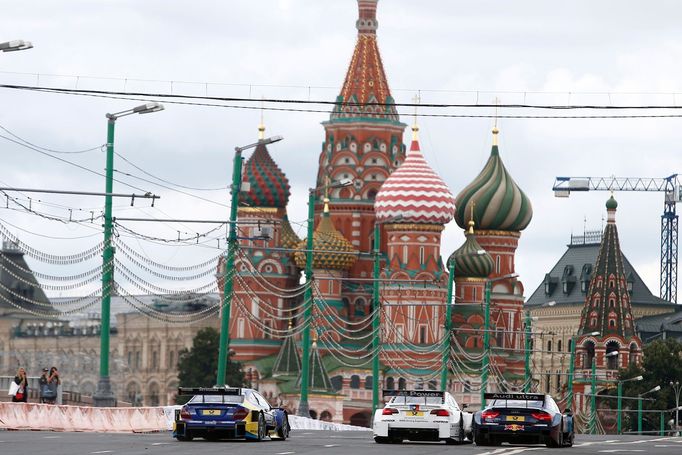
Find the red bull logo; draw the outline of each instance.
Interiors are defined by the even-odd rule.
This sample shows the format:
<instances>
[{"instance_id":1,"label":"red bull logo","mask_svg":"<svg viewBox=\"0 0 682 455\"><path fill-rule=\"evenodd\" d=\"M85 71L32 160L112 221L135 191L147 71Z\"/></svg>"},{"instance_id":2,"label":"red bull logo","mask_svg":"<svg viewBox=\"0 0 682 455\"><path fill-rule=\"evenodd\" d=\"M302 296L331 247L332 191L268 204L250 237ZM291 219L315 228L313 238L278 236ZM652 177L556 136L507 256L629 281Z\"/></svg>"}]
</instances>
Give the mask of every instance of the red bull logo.
<instances>
[{"instance_id":1,"label":"red bull logo","mask_svg":"<svg viewBox=\"0 0 682 455\"><path fill-rule=\"evenodd\" d=\"M523 425L513 424L507 424L509 425L505 425L504 430L514 431L524 431L524 429L525 429Z\"/></svg>"}]
</instances>

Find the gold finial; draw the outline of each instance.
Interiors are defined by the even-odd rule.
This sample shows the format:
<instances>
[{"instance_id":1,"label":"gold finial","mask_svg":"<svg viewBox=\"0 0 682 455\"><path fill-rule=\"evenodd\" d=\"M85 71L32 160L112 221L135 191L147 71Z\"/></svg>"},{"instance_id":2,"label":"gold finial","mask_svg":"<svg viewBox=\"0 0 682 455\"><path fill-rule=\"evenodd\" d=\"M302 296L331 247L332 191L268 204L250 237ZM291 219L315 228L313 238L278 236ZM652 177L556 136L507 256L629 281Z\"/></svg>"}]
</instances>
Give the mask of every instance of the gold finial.
<instances>
[{"instance_id":1,"label":"gold finial","mask_svg":"<svg viewBox=\"0 0 682 455\"><path fill-rule=\"evenodd\" d=\"M472 218L468 223L468 232L466 233L473 235L474 233L474 227L475 223Z\"/></svg>"},{"instance_id":2,"label":"gold finial","mask_svg":"<svg viewBox=\"0 0 682 455\"><path fill-rule=\"evenodd\" d=\"M498 110L499 100L496 96L495 101L495 108L494 125L492 130L493 138L493 146L497 146L498 144L498 137L499 129L497 128L498 114Z\"/></svg>"},{"instance_id":3,"label":"gold finial","mask_svg":"<svg viewBox=\"0 0 682 455\"><path fill-rule=\"evenodd\" d=\"M469 228L468 229L467 233L470 234L474 234L474 230L473 229L475 224L474 219L474 211L476 203L473 199L471 202L470 209L470 219L468 223Z\"/></svg>"},{"instance_id":4,"label":"gold finial","mask_svg":"<svg viewBox=\"0 0 682 455\"><path fill-rule=\"evenodd\" d=\"M265 128L263 116L264 116L263 111L264 113L264 104L262 99L261 101L261 102L260 124L258 126L258 140L264 140L265 138Z\"/></svg>"},{"instance_id":5,"label":"gold finial","mask_svg":"<svg viewBox=\"0 0 682 455\"><path fill-rule=\"evenodd\" d=\"M293 327L293 324L291 318L288 322L288 328L290 331Z\"/></svg>"},{"instance_id":6,"label":"gold finial","mask_svg":"<svg viewBox=\"0 0 682 455\"><path fill-rule=\"evenodd\" d=\"M417 120L418 103L419 105L421 100L420 94L419 90L418 93L414 96L412 100L415 105L414 108L415 108L414 113L414 122L412 128L412 140L417 142L418 138L418 134L419 128Z\"/></svg>"},{"instance_id":7,"label":"gold finial","mask_svg":"<svg viewBox=\"0 0 682 455\"><path fill-rule=\"evenodd\" d=\"M329 203L330 201L328 197L325 197L324 200L324 208L323 213L327 214L330 212L329 207Z\"/></svg>"},{"instance_id":8,"label":"gold finial","mask_svg":"<svg viewBox=\"0 0 682 455\"><path fill-rule=\"evenodd\" d=\"M315 349L317 348L317 344L318 338L317 330L313 330L312 333L312 348Z\"/></svg>"}]
</instances>

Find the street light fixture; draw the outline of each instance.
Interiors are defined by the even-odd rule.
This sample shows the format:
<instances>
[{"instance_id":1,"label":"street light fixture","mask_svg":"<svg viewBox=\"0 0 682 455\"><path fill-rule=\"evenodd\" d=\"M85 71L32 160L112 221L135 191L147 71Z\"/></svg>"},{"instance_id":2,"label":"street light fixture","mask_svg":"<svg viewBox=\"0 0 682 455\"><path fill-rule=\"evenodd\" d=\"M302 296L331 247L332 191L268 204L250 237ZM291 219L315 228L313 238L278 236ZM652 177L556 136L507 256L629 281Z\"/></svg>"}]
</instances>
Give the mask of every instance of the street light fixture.
<instances>
[{"instance_id":1,"label":"street light fixture","mask_svg":"<svg viewBox=\"0 0 682 455\"><path fill-rule=\"evenodd\" d=\"M492 283L499 281L518 277L518 273L512 273L506 275L486 280L485 287L485 307L484 330L484 354L482 363L481 386L480 398L481 400L481 410L485 405L485 393L487 392L487 388L489 363L489 348L490 340L489 336L490 324L490 304Z\"/></svg>"},{"instance_id":2,"label":"street light fixture","mask_svg":"<svg viewBox=\"0 0 682 455\"><path fill-rule=\"evenodd\" d=\"M569 409L573 409L573 385L575 365L576 347L576 341L579 335L577 334L572 336L571 337L569 374L568 381L568 386L566 406ZM601 332L595 331L583 335L587 337L592 337L601 335Z\"/></svg>"},{"instance_id":3,"label":"street light fixture","mask_svg":"<svg viewBox=\"0 0 682 455\"><path fill-rule=\"evenodd\" d=\"M109 372L110 302L114 279L113 271L114 249L111 244L113 223L112 213L114 157L114 137L115 123L118 118L136 113L148 113L163 110L163 106L158 103L152 102L127 110L112 114L106 114L107 122L106 165L105 180L104 240L102 284L102 300L100 342L100 376L93 399L94 405L107 407L114 406L116 402L115 396L111 388Z\"/></svg>"},{"instance_id":4,"label":"street light fixture","mask_svg":"<svg viewBox=\"0 0 682 455\"><path fill-rule=\"evenodd\" d=\"M679 403L680 399L680 392L682 391L682 387L679 381L678 380L674 381L670 381L669 385L673 390L675 394L676 401L675 418L675 435L679 434L678 433L679 421L679 412L682 408Z\"/></svg>"},{"instance_id":5,"label":"street light fixture","mask_svg":"<svg viewBox=\"0 0 682 455\"><path fill-rule=\"evenodd\" d=\"M661 390L661 386L658 385L653 388L645 392L638 395L638 434L641 435L642 431L642 414L643 412L642 407L643 397L647 395Z\"/></svg>"},{"instance_id":6,"label":"street light fixture","mask_svg":"<svg viewBox=\"0 0 682 455\"><path fill-rule=\"evenodd\" d=\"M299 403L297 416L310 417L310 413L308 399L309 377L310 351L310 326L313 302L312 295L313 241L314 225L314 210L317 192L322 189L336 188L350 186L353 182L349 179L343 179L343 180L309 189L307 230L306 247L306 260L305 265L306 287L304 298L304 305L309 302L305 308L304 315L304 327L302 335L302 354L301 377L301 395ZM373 384L377 384L378 379L375 375L373 379Z\"/></svg>"},{"instance_id":7,"label":"street light fixture","mask_svg":"<svg viewBox=\"0 0 682 455\"><path fill-rule=\"evenodd\" d=\"M627 379L617 381L617 434L622 434L622 384L627 382L638 381L642 381L644 377L640 375L635 377ZM619 351L613 351L617 353ZM606 355L609 356L609 354Z\"/></svg>"},{"instance_id":8,"label":"street light fixture","mask_svg":"<svg viewBox=\"0 0 682 455\"><path fill-rule=\"evenodd\" d=\"M247 145L235 148L231 192L231 198L227 255L223 277L223 306L221 316L221 324L219 346L219 353L216 386L224 386L229 350L229 323L234 283L232 279L227 279L229 273L233 272L237 246L237 212L239 201L239 194L242 188L242 152L260 145L266 145L283 140L283 136L272 136ZM149 110L141 113L153 112L158 106L148 105Z\"/></svg>"},{"instance_id":9,"label":"street light fixture","mask_svg":"<svg viewBox=\"0 0 682 455\"><path fill-rule=\"evenodd\" d=\"M18 40L11 41L0 43L0 52L8 52L19 51L29 49L34 47L30 41Z\"/></svg>"}]
</instances>

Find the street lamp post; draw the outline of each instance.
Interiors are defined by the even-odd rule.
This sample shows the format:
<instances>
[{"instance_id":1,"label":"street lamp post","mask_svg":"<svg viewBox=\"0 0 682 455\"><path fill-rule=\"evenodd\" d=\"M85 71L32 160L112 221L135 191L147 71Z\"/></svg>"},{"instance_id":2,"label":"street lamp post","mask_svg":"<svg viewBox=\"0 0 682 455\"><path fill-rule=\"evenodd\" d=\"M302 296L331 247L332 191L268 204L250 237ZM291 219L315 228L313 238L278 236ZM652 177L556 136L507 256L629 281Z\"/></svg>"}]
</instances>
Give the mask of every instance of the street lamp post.
<instances>
[{"instance_id":1,"label":"street lamp post","mask_svg":"<svg viewBox=\"0 0 682 455\"><path fill-rule=\"evenodd\" d=\"M571 338L571 343L570 360L568 380L568 389L567 394L566 407L572 410L573 408L573 387L575 367L576 345L576 341L579 335L572 335ZM601 332L590 332L592 333L585 334L585 336L599 336Z\"/></svg>"},{"instance_id":2,"label":"street lamp post","mask_svg":"<svg viewBox=\"0 0 682 455\"><path fill-rule=\"evenodd\" d=\"M530 361L531 341L531 323L532 319L529 311L526 311L525 324L525 346L524 369L524 393L528 393L530 391L531 375Z\"/></svg>"},{"instance_id":3,"label":"street lamp post","mask_svg":"<svg viewBox=\"0 0 682 455\"><path fill-rule=\"evenodd\" d=\"M518 274L514 273L487 280L485 284L485 304L484 327L484 350L482 363L481 386L480 399L481 397L481 410L486 405L485 394L487 390L489 363L490 340L489 336L490 328L490 309L491 291L492 283L497 281L514 278L518 276Z\"/></svg>"},{"instance_id":4,"label":"street lamp post","mask_svg":"<svg viewBox=\"0 0 682 455\"><path fill-rule=\"evenodd\" d=\"M621 380L617 381L617 434L622 434L622 384L626 382L635 381L639 381L643 380L643 376L640 375L629 379Z\"/></svg>"},{"instance_id":5,"label":"street lamp post","mask_svg":"<svg viewBox=\"0 0 682 455\"><path fill-rule=\"evenodd\" d=\"M233 272L237 246L237 217L239 200L238 199L241 188L243 158L241 152L262 145L266 145L283 140L283 136L273 136L242 147L235 147L235 154L233 164L233 170L231 190L231 197L228 242L226 262L223 274L223 299L222 306L218 364L216 386L223 386L225 381L230 339L229 334L229 324L231 305L233 298L233 289L234 283L233 279L228 279L228 274Z\"/></svg>"},{"instance_id":6,"label":"street lamp post","mask_svg":"<svg viewBox=\"0 0 682 455\"><path fill-rule=\"evenodd\" d=\"M21 40L14 40L11 41L0 43L0 52L10 52L24 50L33 48L32 42Z\"/></svg>"},{"instance_id":7,"label":"street lamp post","mask_svg":"<svg viewBox=\"0 0 682 455\"><path fill-rule=\"evenodd\" d=\"M638 431L638 435L641 435L642 431L642 424L643 416L642 401L643 403L642 397L651 393L658 392L661 388L659 384L657 386L648 391L638 395L638 421L637 425Z\"/></svg>"},{"instance_id":8,"label":"street lamp post","mask_svg":"<svg viewBox=\"0 0 682 455\"><path fill-rule=\"evenodd\" d=\"M109 373L110 319L110 305L113 282L113 269L114 249L111 243L113 222L112 213L112 204L114 148L114 135L116 119L133 114L145 114L164 110L163 105L155 102L150 102L131 109L111 114L105 114L108 120L107 127L105 186L104 234L101 316L100 349L100 374L96 390L93 396L93 405L103 407L116 405L115 396L111 388Z\"/></svg>"},{"instance_id":9,"label":"street lamp post","mask_svg":"<svg viewBox=\"0 0 682 455\"><path fill-rule=\"evenodd\" d=\"M313 261L314 208L317 191L324 188L335 188L348 186L353 184L351 180L342 180L331 185L325 185L315 188L309 188L307 229L305 273L306 279L306 289L304 295L304 327L302 333L302 357L301 380L301 393L297 415L305 417L310 417L308 398L309 390L310 338L310 326L312 315L313 301L312 297ZM377 382L378 378L376 376L373 382Z\"/></svg>"},{"instance_id":10,"label":"street lamp post","mask_svg":"<svg viewBox=\"0 0 682 455\"><path fill-rule=\"evenodd\" d=\"M374 280L373 285L373 304L372 309L374 313L372 322L373 340L372 346L373 350L372 367L373 376L372 387L372 416L379 406L379 359L380 337L380 290L379 286L380 270L380 224L375 222L374 231L374 245L373 252L374 256L373 273Z\"/></svg>"},{"instance_id":11,"label":"street lamp post","mask_svg":"<svg viewBox=\"0 0 682 455\"><path fill-rule=\"evenodd\" d=\"M675 418L675 435L677 435L679 426L680 397L680 393L682 390L682 386L678 380L674 381L670 381L669 385L672 387L675 394L676 401Z\"/></svg>"}]
</instances>

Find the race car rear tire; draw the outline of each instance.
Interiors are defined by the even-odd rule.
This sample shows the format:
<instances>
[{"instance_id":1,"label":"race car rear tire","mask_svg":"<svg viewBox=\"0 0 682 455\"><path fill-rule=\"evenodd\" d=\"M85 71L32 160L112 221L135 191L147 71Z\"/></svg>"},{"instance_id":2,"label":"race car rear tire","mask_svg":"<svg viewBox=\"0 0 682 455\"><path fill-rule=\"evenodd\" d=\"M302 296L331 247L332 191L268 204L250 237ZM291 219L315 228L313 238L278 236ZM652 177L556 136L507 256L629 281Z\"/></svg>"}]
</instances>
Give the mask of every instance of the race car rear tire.
<instances>
[{"instance_id":1,"label":"race car rear tire","mask_svg":"<svg viewBox=\"0 0 682 455\"><path fill-rule=\"evenodd\" d=\"M278 434L279 439L283 441L287 439L289 435L289 429L290 431L289 425L288 418L286 414L284 414L282 423L280 427L277 431L277 436Z\"/></svg>"},{"instance_id":2,"label":"race car rear tire","mask_svg":"<svg viewBox=\"0 0 682 455\"><path fill-rule=\"evenodd\" d=\"M257 441L259 442L266 438L267 432L266 425L264 417L262 413L259 413L258 418L258 424L256 437L255 439L251 439L251 441Z\"/></svg>"},{"instance_id":3,"label":"race car rear tire","mask_svg":"<svg viewBox=\"0 0 682 455\"><path fill-rule=\"evenodd\" d=\"M375 442L379 444L387 444L391 442L391 439L387 437L385 437L375 436L374 439Z\"/></svg>"},{"instance_id":4,"label":"race car rear tire","mask_svg":"<svg viewBox=\"0 0 682 455\"><path fill-rule=\"evenodd\" d=\"M193 436L187 431L186 431L184 436L182 435L177 435L176 438L179 441L184 442L191 441L193 440Z\"/></svg>"},{"instance_id":5,"label":"race car rear tire","mask_svg":"<svg viewBox=\"0 0 682 455\"><path fill-rule=\"evenodd\" d=\"M563 440L564 444L564 447L572 447L574 442L574 434L565 433L564 436Z\"/></svg>"},{"instance_id":6,"label":"race car rear tire","mask_svg":"<svg viewBox=\"0 0 682 455\"><path fill-rule=\"evenodd\" d=\"M557 448L561 446L561 444L556 441L551 437L549 437L546 441L545 443L546 447L551 448Z\"/></svg>"}]
</instances>

